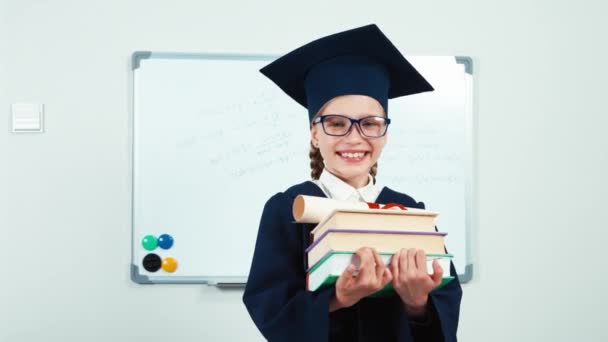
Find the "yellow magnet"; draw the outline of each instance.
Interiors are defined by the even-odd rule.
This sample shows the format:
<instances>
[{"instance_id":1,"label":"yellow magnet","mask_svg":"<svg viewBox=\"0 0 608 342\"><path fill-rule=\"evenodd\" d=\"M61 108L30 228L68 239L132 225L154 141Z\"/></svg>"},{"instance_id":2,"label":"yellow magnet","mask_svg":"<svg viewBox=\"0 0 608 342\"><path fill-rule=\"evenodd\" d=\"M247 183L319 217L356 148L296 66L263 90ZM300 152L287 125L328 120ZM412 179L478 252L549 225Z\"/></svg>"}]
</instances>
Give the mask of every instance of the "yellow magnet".
<instances>
[{"instance_id":1,"label":"yellow magnet","mask_svg":"<svg viewBox=\"0 0 608 342\"><path fill-rule=\"evenodd\" d=\"M175 271L177 267L178 263L176 259L172 257L167 257L162 260L162 266L161 266L164 271L171 273Z\"/></svg>"}]
</instances>

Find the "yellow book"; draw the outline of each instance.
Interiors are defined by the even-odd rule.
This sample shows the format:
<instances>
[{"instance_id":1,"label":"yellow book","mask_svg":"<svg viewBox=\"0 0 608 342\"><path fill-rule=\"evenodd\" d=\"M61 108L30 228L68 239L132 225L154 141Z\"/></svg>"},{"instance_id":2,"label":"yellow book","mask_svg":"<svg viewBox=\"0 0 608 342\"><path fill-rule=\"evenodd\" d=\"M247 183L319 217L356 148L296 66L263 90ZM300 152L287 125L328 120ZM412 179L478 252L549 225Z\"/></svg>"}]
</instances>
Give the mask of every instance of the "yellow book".
<instances>
[{"instance_id":1,"label":"yellow book","mask_svg":"<svg viewBox=\"0 0 608 342\"><path fill-rule=\"evenodd\" d=\"M399 210L379 209L351 209L347 210L335 210L322 221L311 231L312 241L314 241L328 230L332 228L341 228L383 231L381 230L420 232L435 232L435 224L438 214L434 212L418 209Z\"/></svg>"}]
</instances>

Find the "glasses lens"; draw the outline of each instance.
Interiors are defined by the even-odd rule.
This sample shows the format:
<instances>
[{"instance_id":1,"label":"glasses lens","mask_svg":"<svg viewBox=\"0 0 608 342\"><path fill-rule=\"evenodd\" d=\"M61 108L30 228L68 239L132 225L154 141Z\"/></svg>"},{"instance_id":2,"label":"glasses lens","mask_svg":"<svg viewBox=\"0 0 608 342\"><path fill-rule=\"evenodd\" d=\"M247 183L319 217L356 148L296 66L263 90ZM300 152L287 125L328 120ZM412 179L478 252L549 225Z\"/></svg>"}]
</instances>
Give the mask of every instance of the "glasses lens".
<instances>
[{"instance_id":1,"label":"glasses lens","mask_svg":"<svg viewBox=\"0 0 608 342\"><path fill-rule=\"evenodd\" d=\"M324 117L323 126L327 134L334 135L342 135L346 134L351 124L349 119L345 117L330 115Z\"/></svg>"},{"instance_id":2,"label":"glasses lens","mask_svg":"<svg viewBox=\"0 0 608 342\"><path fill-rule=\"evenodd\" d=\"M361 128L364 135L371 137L378 137L384 135L386 131L387 125L385 118L379 117L370 117L363 119L360 123Z\"/></svg>"}]
</instances>

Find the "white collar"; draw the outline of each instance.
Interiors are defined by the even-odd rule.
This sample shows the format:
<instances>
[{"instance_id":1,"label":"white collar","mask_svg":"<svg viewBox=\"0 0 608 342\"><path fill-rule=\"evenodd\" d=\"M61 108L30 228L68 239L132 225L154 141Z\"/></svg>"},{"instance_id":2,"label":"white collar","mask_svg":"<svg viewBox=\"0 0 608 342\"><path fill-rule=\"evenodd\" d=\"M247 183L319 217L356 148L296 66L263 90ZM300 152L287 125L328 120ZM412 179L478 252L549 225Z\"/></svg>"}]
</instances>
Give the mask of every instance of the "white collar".
<instances>
[{"instance_id":1,"label":"white collar","mask_svg":"<svg viewBox=\"0 0 608 342\"><path fill-rule=\"evenodd\" d=\"M315 183L321 187L321 188L329 198L345 201L357 202L361 201L368 202L375 202L381 191L381 187L374 183L372 176L368 174L369 181L368 184L361 188L356 189L328 171L324 169L319 178Z\"/></svg>"}]
</instances>

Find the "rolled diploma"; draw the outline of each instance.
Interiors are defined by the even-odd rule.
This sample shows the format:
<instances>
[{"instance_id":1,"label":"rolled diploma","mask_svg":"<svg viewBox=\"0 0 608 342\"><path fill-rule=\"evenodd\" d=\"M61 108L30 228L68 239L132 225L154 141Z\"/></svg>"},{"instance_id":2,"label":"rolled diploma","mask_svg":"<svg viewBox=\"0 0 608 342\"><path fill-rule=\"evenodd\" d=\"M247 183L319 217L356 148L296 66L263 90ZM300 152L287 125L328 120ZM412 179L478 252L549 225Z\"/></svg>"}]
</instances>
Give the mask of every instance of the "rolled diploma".
<instances>
[{"instance_id":1,"label":"rolled diploma","mask_svg":"<svg viewBox=\"0 0 608 342\"><path fill-rule=\"evenodd\" d=\"M335 210L364 209L369 209L367 202L352 202L335 200L321 197L314 196L298 195L295 199L293 205L292 210L295 221L299 223L319 223L328 215ZM388 210L402 210L396 206L395 208L391 208Z\"/></svg>"},{"instance_id":2,"label":"rolled diploma","mask_svg":"<svg viewBox=\"0 0 608 342\"><path fill-rule=\"evenodd\" d=\"M295 198L292 210L295 221L299 223L318 223L321 221L334 210L343 209L358 209L369 208L366 202L351 202L335 200L321 197L301 195L299 195Z\"/></svg>"}]
</instances>

